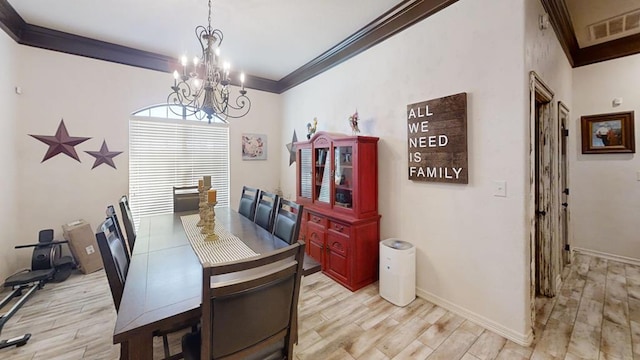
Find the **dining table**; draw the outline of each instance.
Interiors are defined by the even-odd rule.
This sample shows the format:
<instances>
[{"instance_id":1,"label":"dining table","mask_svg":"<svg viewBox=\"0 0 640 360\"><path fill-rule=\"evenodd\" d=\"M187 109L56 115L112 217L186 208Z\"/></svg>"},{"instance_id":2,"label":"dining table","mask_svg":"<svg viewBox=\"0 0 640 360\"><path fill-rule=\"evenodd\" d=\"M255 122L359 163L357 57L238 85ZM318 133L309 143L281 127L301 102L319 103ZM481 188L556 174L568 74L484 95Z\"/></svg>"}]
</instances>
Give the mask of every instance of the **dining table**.
<instances>
[{"instance_id":1,"label":"dining table","mask_svg":"<svg viewBox=\"0 0 640 360\"><path fill-rule=\"evenodd\" d=\"M153 358L153 334L188 327L198 322L201 315L202 285L202 264L193 248L183 225L182 216L198 214L192 211L150 216L141 219L131 257L127 276L114 330L113 339L114 344L121 343L121 359L144 360ZM229 207L215 207L215 226L221 226L229 233L240 239L249 249L258 254L263 254L290 245ZM308 275L321 270L320 264L305 253L303 268L303 275Z\"/></svg>"}]
</instances>

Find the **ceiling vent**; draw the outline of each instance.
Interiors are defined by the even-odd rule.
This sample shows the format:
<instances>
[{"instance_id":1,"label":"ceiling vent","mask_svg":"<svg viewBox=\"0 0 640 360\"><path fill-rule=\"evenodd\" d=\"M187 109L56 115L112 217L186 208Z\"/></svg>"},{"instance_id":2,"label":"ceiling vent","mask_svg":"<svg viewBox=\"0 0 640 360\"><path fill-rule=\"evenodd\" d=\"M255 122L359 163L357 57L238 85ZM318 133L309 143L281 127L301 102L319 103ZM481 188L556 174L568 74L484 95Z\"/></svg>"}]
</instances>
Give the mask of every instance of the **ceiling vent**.
<instances>
[{"instance_id":1,"label":"ceiling vent","mask_svg":"<svg viewBox=\"0 0 640 360\"><path fill-rule=\"evenodd\" d=\"M640 9L639 9L602 21L588 26L590 37L590 42L593 44L611 40L619 38L640 32Z\"/></svg>"}]
</instances>

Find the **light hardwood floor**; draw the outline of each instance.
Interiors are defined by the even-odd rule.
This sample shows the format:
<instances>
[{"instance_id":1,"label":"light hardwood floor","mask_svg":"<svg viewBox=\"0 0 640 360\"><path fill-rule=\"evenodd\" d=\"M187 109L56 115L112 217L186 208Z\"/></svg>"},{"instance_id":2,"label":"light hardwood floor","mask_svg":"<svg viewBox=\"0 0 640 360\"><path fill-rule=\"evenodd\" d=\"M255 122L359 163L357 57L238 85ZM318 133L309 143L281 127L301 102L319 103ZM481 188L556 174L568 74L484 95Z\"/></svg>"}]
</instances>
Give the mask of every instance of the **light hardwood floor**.
<instances>
[{"instance_id":1,"label":"light hardwood floor","mask_svg":"<svg viewBox=\"0 0 640 360\"><path fill-rule=\"evenodd\" d=\"M578 359L615 360L640 359L640 267L577 254L574 263L566 269L561 293L554 299L537 299L536 342L530 347L523 347L501 337L463 318L419 298L404 308L394 306L379 297L377 283L352 293L320 273L304 278L300 302L300 339L295 351L298 360L363 359L434 359L452 360L505 359L509 360L530 359ZM110 343L116 316L104 271L87 275L75 274L65 282L45 285L5 326L0 337L4 339L30 332L33 336L26 346L0 350L0 359L118 359L119 346ZM179 350L180 333L170 337L173 350ZM157 359L162 357L161 340L156 338L154 349Z\"/></svg>"}]
</instances>

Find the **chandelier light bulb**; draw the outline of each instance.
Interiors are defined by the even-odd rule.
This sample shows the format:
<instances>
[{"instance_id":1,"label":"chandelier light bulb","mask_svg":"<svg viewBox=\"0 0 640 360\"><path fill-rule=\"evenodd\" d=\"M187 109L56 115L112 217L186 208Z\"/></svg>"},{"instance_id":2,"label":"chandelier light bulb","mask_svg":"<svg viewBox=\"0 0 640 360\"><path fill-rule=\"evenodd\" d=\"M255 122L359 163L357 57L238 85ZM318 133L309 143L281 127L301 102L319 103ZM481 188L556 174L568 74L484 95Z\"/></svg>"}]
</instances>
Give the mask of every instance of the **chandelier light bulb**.
<instances>
[{"instance_id":1,"label":"chandelier light bulb","mask_svg":"<svg viewBox=\"0 0 640 360\"><path fill-rule=\"evenodd\" d=\"M181 58L181 63L184 68L187 64L187 57L183 55Z\"/></svg>"},{"instance_id":2,"label":"chandelier light bulb","mask_svg":"<svg viewBox=\"0 0 640 360\"><path fill-rule=\"evenodd\" d=\"M245 77L245 75L243 71L240 75L240 80L242 84L243 85L244 85Z\"/></svg>"},{"instance_id":3,"label":"chandelier light bulb","mask_svg":"<svg viewBox=\"0 0 640 360\"><path fill-rule=\"evenodd\" d=\"M215 55L219 57L220 55L220 48L218 47L216 47L214 53L215 51Z\"/></svg>"},{"instance_id":4,"label":"chandelier light bulb","mask_svg":"<svg viewBox=\"0 0 640 360\"><path fill-rule=\"evenodd\" d=\"M194 57L193 61L194 67L197 67L199 62L199 58L198 57Z\"/></svg>"},{"instance_id":5,"label":"chandelier light bulb","mask_svg":"<svg viewBox=\"0 0 640 360\"><path fill-rule=\"evenodd\" d=\"M193 80L193 84L195 88L199 88L201 85L201 80L197 78L194 78Z\"/></svg>"},{"instance_id":6,"label":"chandelier light bulb","mask_svg":"<svg viewBox=\"0 0 640 360\"><path fill-rule=\"evenodd\" d=\"M176 70L174 70L173 75L174 79L177 80L178 80L180 76L178 71Z\"/></svg>"}]
</instances>

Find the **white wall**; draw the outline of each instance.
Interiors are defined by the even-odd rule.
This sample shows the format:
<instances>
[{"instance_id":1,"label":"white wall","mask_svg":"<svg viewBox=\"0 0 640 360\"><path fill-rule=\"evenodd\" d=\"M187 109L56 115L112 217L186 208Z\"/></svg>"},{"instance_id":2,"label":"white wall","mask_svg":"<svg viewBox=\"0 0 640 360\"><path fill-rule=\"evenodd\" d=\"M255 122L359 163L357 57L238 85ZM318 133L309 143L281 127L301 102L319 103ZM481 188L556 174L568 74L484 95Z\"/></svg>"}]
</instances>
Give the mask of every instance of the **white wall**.
<instances>
[{"instance_id":1,"label":"white wall","mask_svg":"<svg viewBox=\"0 0 640 360\"><path fill-rule=\"evenodd\" d=\"M0 214L8 213L1 221L14 218L5 228L11 231L19 229L12 237L16 243L34 243L41 228L54 228L56 240L62 238L61 225L78 218L86 219L95 228L104 218L106 205L116 204L120 196L128 192L128 121L131 113L146 106L165 102L173 78L168 74L19 45L7 39L3 32L1 46L15 52L17 76L2 90L10 92L0 100L9 99L2 112L15 108L16 116L6 116L2 126L15 127L10 133L16 136L0 142L3 149L0 159L7 168L18 167L2 182L7 182L8 193L20 196L17 206L0 204ZM279 178L278 163L280 155L280 99L277 95L248 90L253 103L250 115L233 121L230 126L231 146L231 178L232 204L236 203L243 183L252 184L273 188L278 185ZM64 120L70 135L93 138L75 147L81 163L65 155L58 155L41 163L48 146L28 135L54 135L61 119ZM269 161L241 161L240 134L243 132L268 134ZM117 170L105 165L91 169L95 159L84 152L99 149L104 138L111 151L125 151L114 159ZM17 263L1 262L0 271L10 271L20 267L29 267L31 251L22 249L22 256ZM13 243L0 239L0 254L14 254ZM22 86L23 94L19 96L12 95L13 86ZM18 179L17 184L11 183L11 177ZM11 59L3 56L0 61L5 62ZM4 270L5 264L11 264L9 270ZM3 72L10 66L0 66ZM0 137L7 133L2 131Z\"/></svg>"},{"instance_id":2,"label":"white wall","mask_svg":"<svg viewBox=\"0 0 640 360\"><path fill-rule=\"evenodd\" d=\"M528 127L527 71L524 67L524 1L502 0L461 1L361 54L285 93L282 137L287 140L295 128L300 139L304 138L307 123L317 116L319 130L349 133L348 116L357 108L360 114L362 135L379 136L379 208L381 215L381 238L397 237L414 243L417 248L417 287L420 295L456 311L518 342L530 342L528 251L528 232L526 228L525 201L528 184L528 142L524 141ZM468 92L468 137L469 185L412 182L408 180L406 108L408 104L459 93ZM283 193L295 194L295 168L283 160ZM507 198L493 197L494 179L507 181Z\"/></svg>"},{"instance_id":3,"label":"white wall","mask_svg":"<svg viewBox=\"0 0 640 360\"><path fill-rule=\"evenodd\" d=\"M16 172L17 160L17 150L15 146L15 128L17 120L17 112L15 104L14 80L17 69L17 45L7 34L0 30L0 55L0 79L4 79L0 91L0 168L2 172L0 179L0 189L2 189L2 201L0 201L0 227L3 231L0 237L0 285L6 277L18 270L18 263L15 255L22 250L14 250L13 247L18 243L16 237L20 228L17 222L17 195L16 186L17 176Z\"/></svg>"},{"instance_id":4,"label":"white wall","mask_svg":"<svg viewBox=\"0 0 640 360\"><path fill-rule=\"evenodd\" d=\"M628 111L635 111L635 138L637 152L640 135L640 88L636 82L640 77L640 54L577 68L573 72L573 93L574 105L571 115L571 130L575 135L570 150L576 160L571 165L571 220L575 247L624 258L630 258L640 262L640 246L638 246L638 233L640 233L640 183L637 179L637 174L640 169L640 160L637 154L582 154L580 136L580 116ZM617 107L612 107L612 100L617 97L623 98L623 104Z\"/></svg>"}]
</instances>

